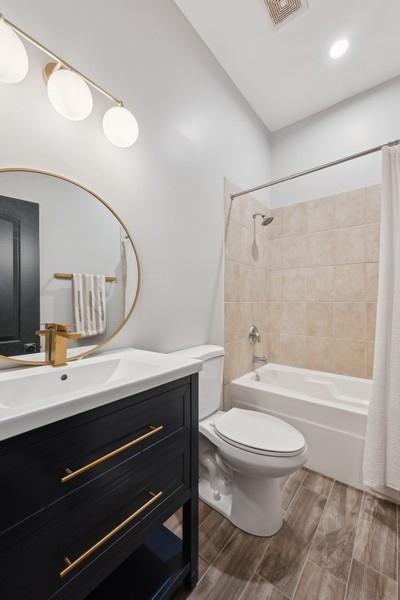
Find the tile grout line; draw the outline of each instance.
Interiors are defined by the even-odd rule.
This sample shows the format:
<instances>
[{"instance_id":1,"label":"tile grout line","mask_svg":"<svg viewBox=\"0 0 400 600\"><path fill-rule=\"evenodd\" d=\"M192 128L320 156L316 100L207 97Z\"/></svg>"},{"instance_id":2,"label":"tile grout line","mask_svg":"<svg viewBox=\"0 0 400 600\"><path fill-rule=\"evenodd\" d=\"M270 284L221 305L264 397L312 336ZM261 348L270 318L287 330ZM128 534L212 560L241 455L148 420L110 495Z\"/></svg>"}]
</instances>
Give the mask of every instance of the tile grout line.
<instances>
[{"instance_id":1,"label":"tile grout line","mask_svg":"<svg viewBox=\"0 0 400 600\"><path fill-rule=\"evenodd\" d=\"M326 501L316 528L312 537L310 541L310 545L304 561L303 567L299 576L298 580L291 597L294 600L301 581L302 576L303 574L310 555L312 546L318 529L323 516L327 505L332 493L333 488L336 480L333 478L330 490L326 499Z\"/></svg>"},{"instance_id":2,"label":"tile grout line","mask_svg":"<svg viewBox=\"0 0 400 600\"><path fill-rule=\"evenodd\" d=\"M212 566L217 557L228 542L232 536L234 532L232 532L231 536L229 536L228 540L223 546L217 553L215 557L211 562L207 559L204 557L199 548L198 555L204 560L211 566ZM213 511L217 512L217 514L221 514L210 506L211 510L199 525L198 529L200 534L200 530L204 522L211 516ZM224 518L226 517L221 517Z\"/></svg>"},{"instance_id":3,"label":"tile grout line","mask_svg":"<svg viewBox=\"0 0 400 600\"><path fill-rule=\"evenodd\" d=\"M397 581L383 573L379 571L373 567L367 564L360 560L356 559L354 559L366 568L372 571L381 577L395 583L397 583Z\"/></svg>"},{"instance_id":4,"label":"tile grout line","mask_svg":"<svg viewBox=\"0 0 400 600\"><path fill-rule=\"evenodd\" d=\"M329 571L327 571L331 576L340 581L346 586L348 581L351 569L351 565L353 557L355 542L356 535L359 521L360 517L362 504L364 493L364 491L358 490L362 492L362 497L359 510L357 516L357 520L355 530L352 553L350 559L350 566L347 577L346 581L344 581ZM311 559L307 559L316 564L319 568L323 569L323 567ZM348 488L357 490L357 488L352 488L354 487L344 484ZM321 519L318 525L317 530L318 532L322 518L321 514ZM329 496L329 500L333 490L333 486ZM334 484L335 482L342 483L337 480L334 480ZM325 511L325 506L323 511Z\"/></svg>"},{"instance_id":5,"label":"tile grout line","mask_svg":"<svg viewBox=\"0 0 400 600\"><path fill-rule=\"evenodd\" d=\"M240 595L238 600L242 597L243 594L250 582L252 577L256 574L258 568L271 542L272 536L266 545L264 550L261 554L261 556L254 570L250 576L249 579ZM210 567L213 566L219 556L225 549L229 543L236 533L236 531L243 531L235 527L234 531L232 533L227 540L215 557L213 561L210 563ZM207 569L206 573L209 570ZM251 534L246 534L249 535Z\"/></svg>"},{"instance_id":6,"label":"tile grout line","mask_svg":"<svg viewBox=\"0 0 400 600\"><path fill-rule=\"evenodd\" d=\"M345 595L344 600L346 600L348 596L348 590L351 573L353 564L354 559L355 561L354 555L357 536L359 529L360 521L364 503L365 493L363 490L362 500L361 498L360 508L357 520L356 528L353 546L352 552L350 560L350 567L349 571L345 588Z\"/></svg>"},{"instance_id":7,"label":"tile grout line","mask_svg":"<svg viewBox=\"0 0 400 600\"><path fill-rule=\"evenodd\" d=\"M250 576L239 597L238 600L240 600L245 592L251 581L254 576L254 575L258 574L257 571L269 547L274 536L270 536L263 551L262 551L261 555L259 559L256 563L256 565Z\"/></svg>"},{"instance_id":8,"label":"tile grout line","mask_svg":"<svg viewBox=\"0 0 400 600\"><path fill-rule=\"evenodd\" d=\"M205 571L201 577L198 580L196 584L196 586L200 583L205 576L209 570L211 566L211 563L202 557L201 557L208 565L207 569ZM191 595L195 588L190 592L190 595L188 596L188 600L189 599Z\"/></svg>"},{"instance_id":9,"label":"tile grout line","mask_svg":"<svg viewBox=\"0 0 400 600\"><path fill-rule=\"evenodd\" d=\"M287 512L294 501L299 492L300 488L301 488L303 483L305 479L309 472L304 469L304 473L303 477L300 482L288 505L285 510L284 512L285 516Z\"/></svg>"},{"instance_id":10,"label":"tile grout line","mask_svg":"<svg viewBox=\"0 0 400 600\"><path fill-rule=\"evenodd\" d=\"M331 577L338 581L343 585L346 586L346 582L345 582L341 579L317 563L312 559L310 558L306 559L311 563L318 567L319 569L327 574Z\"/></svg>"},{"instance_id":11,"label":"tile grout line","mask_svg":"<svg viewBox=\"0 0 400 600\"><path fill-rule=\"evenodd\" d=\"M280 594L287 600L291 600L290 596L289 596L281 590L273 585L271 582L266 579L261 574L257 573L258 577L264 582L268 584L275 590ZM240 600L242 598L244 591L241 596L237 599Z\"/></svg>"},{"instance_id":12,"label":"tile grout line","mask_svg":"<svg viewBox=\"0 0 400 600\"><path fill-rule=\"evenodd\" d=\"M261 556L254 570L250 576L239 597L238 596L238 600L241 600L244 594L251 582L251 581L255 575L261 576L257 571L265 555L265 554L269 547L273 536L271 536L264 550L261 554ZM262 580L266 581L263 577ZM288 600L290 600L289 597Z\"/></svg>"},{"instance_id":13,"label":"tile grout line","mask_svg":"<svg viewBox=\"0 0 400 600\"><path fill-rule=\"evenodd\" d=\"M231 534L221 548L217 553L213 560L209 564L211 565L209 566L214 566L215 561L216 561L219 556L225 549L237 531L241 531L239 529L235 527ZM222 517L228 521L229 521L226 517ZM206 558L207 562L209 562ZM204 559L203 555L202 558ZM222 513L217 513L220 514Z\"/></svg>"},{"instance_id":14,"label":"tile grout line","mask_svg":"<svg viewBox=\"0 0 400 600\"><path fill-rule=\"evenodd\" d=\"M232 259L225 256L225 261L230 263L247 267L254 267L254 268L269 272L297 270L307 270L334 267L332 268L353 265L379 264L379 260L375 260L367 259L363 261L337 262L330 263L324 264L310 264L304 265L302 264L298 265L284 266L282 265L278 267L272 268L268 266L264 266L258 263L248 262L244 262Z\"/></svg>"},{"instance_id":15,"label":"tile grout line","mask_svg":"<svg viewBox=\"0 0 400 600\"><path fill-rule=\"evenodd\" d=\"M270 545L274 536L270 536L270 538L264 550L261 555L256 567L250 578L238 599L240 600L243 596L250 583L251 579L256 575L260 577L264 581L268 583L275 589L281 593L287 600L291 600L287 595L277 588L270 582L263 577L259 572L258 574L258 569L261 564ZM304 470L304 475L295 492L289 504L283 513L283 517L285 516L288 510L298 493L309 471Z\"/></svg>"},{"instance_id":16,"label":"tile grout line","mask_svg":"<svg viewBox=\"0 0 400 600\"><path fill-rule=\"evenodd\" d=\"M261 574L257 572L257 570L263 559L267 551L270 544L270 542L265 549L262 555L255 571L252 575L256 574L269 584L275 589L276 589L289 600L291 599L287 595L277 588L270 582L265 579ZM286 513L301 489L304 481L308 474L308 471L305 471L304 476L301 481L297 488L295 493L292 498L289 504L284 512ZM333 488L334 482L335 480L332 481L332 486L329 493L327 498L327 502ZM326 504L321 514L321 519L323 513L325 509ZM307 555L304 565L307 562L308 554ZM303 569L300 575L299 581L300 581L302 573L304 569ZM297 590L297 585L293 595L293 597ZM240 597L240 599L245 591L244 589ZM314 538L314 535L311 541L311 545ZM248 587L248 583L245 588L246 589Z\"/></svg>"},{"instance_id":17,"label":"tile grout line","mask_svg":"<svg viewBox=\"0 0 400 600\"><path fill-rule=\"evenodd\" d=\"M396 575L397 579L396 580L382 572L378 570L369 564L366 563L358 558L357 559L354 557L354 553L355 543L353 547L352 560L355 560L361 564L366 568L371 570L380 576L393 582L393 581L398 583L398 525L398 519L399 505L391 500L365 491L363 491L363 496L362 503L360 507L359 517L357 523L357 532L358 530L359 524L361 517L362 508L364 504L364 499L368 494L374 498L383 500L391 503L396 506L396 512L397 514L396 523Z\"/></svg>"}]
</instances>

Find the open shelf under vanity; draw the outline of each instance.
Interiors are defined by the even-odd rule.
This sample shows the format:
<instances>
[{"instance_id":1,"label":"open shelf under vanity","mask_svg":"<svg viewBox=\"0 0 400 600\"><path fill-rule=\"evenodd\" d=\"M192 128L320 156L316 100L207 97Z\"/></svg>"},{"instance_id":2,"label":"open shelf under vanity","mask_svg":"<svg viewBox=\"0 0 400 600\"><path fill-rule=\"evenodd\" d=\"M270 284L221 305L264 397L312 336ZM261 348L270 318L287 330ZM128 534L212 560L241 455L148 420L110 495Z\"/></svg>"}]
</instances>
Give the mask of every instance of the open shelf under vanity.
<instances>
[{"instance_id":1,"label":"open shelf under vanity","mask_svg":"<svg viewBox=\"0 0 400 600\"><path fill-rule=\"evenodd\" d=\"M143 544L135 550L123 564L119 567L96 589L85 600L110 600L110 598L118 598L118 600L133 600L137 598L145 598L149 600L160 600L170 595L172 589L176 589L180 586L190 570L190 564L184 561L182 540L162 525L147 537Z\"/></svg>"}]
</instances>

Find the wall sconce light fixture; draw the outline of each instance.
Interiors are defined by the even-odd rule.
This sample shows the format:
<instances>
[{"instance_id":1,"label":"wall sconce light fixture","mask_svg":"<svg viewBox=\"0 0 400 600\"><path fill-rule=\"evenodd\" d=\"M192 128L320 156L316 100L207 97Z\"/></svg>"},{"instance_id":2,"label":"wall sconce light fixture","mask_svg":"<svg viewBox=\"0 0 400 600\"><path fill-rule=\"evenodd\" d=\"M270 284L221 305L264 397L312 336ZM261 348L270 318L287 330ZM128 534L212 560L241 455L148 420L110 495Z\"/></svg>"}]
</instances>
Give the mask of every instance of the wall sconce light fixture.
<instances>
[{"instance_id":1,"label":"wall sconce light fixture","mask_svg":"<svg viewBox=\"0 0 400 600\"><path fill-rule=\"evenodd\" d=\"M15 25L0 14L0 82L7 83L17 83L24 79L29 69L29 62L26 50L21 40L21 37L38 48L53 60L45 66L43 73L47 86L48 97L55 110L65 118L75 121L83 120L89 116L93 107L93 100L91 88L102 94L116 105L106 111L103 118L103 131L108 140L117 147L126 148L131 146L136 142L139 132L138 124L132 113L123 106L123 102L104 89Z\"/></svg>"}]
</instances>

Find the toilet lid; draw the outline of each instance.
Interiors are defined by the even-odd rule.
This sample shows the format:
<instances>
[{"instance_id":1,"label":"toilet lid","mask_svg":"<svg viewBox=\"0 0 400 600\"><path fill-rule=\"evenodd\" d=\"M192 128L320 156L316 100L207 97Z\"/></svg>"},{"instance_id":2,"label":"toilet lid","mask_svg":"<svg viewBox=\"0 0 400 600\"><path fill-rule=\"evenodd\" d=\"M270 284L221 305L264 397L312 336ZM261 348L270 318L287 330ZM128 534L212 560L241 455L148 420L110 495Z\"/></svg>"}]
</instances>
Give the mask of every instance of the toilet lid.
<instances>
[{"instance_id":1,"label":"toilet lid","mask_svg":"<svg viewBox=\"0 0 400 600\"><path fill-rule=\"evenodd\" d=\"M255 411L233 408L227 412L222 413L216 417L214 424L217 434L227 442L244 449L255 453L279 456L291 456L299 454L305 447L305 440L302 434L289 424L282 420L267 414Z\"/></svg>"}]
</instances>

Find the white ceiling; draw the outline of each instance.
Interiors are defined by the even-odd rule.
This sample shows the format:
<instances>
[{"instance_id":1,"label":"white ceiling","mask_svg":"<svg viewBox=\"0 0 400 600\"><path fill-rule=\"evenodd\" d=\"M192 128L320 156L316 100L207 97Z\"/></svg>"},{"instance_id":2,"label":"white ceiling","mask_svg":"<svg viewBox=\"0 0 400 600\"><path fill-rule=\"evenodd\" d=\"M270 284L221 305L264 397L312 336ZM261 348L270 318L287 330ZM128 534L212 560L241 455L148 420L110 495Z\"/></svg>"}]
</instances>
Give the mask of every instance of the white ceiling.
<instances>
[{"instance_id":1,"label":"white ceiling","mask_svg":"<svg viewBox=\"0 0 400 600\"><path fill-rule=\"evenodd\" d=\"M292 18L277 28L273 28L264 0L174 0L178 5L255 111L271 131L277 130L381 83L400 74L400 0L309 0L309 9ZM349 52L341 59L334 61L329 58L329 48L339 38L347 38L351 44Z\"/></svg>"}]
</instances>

